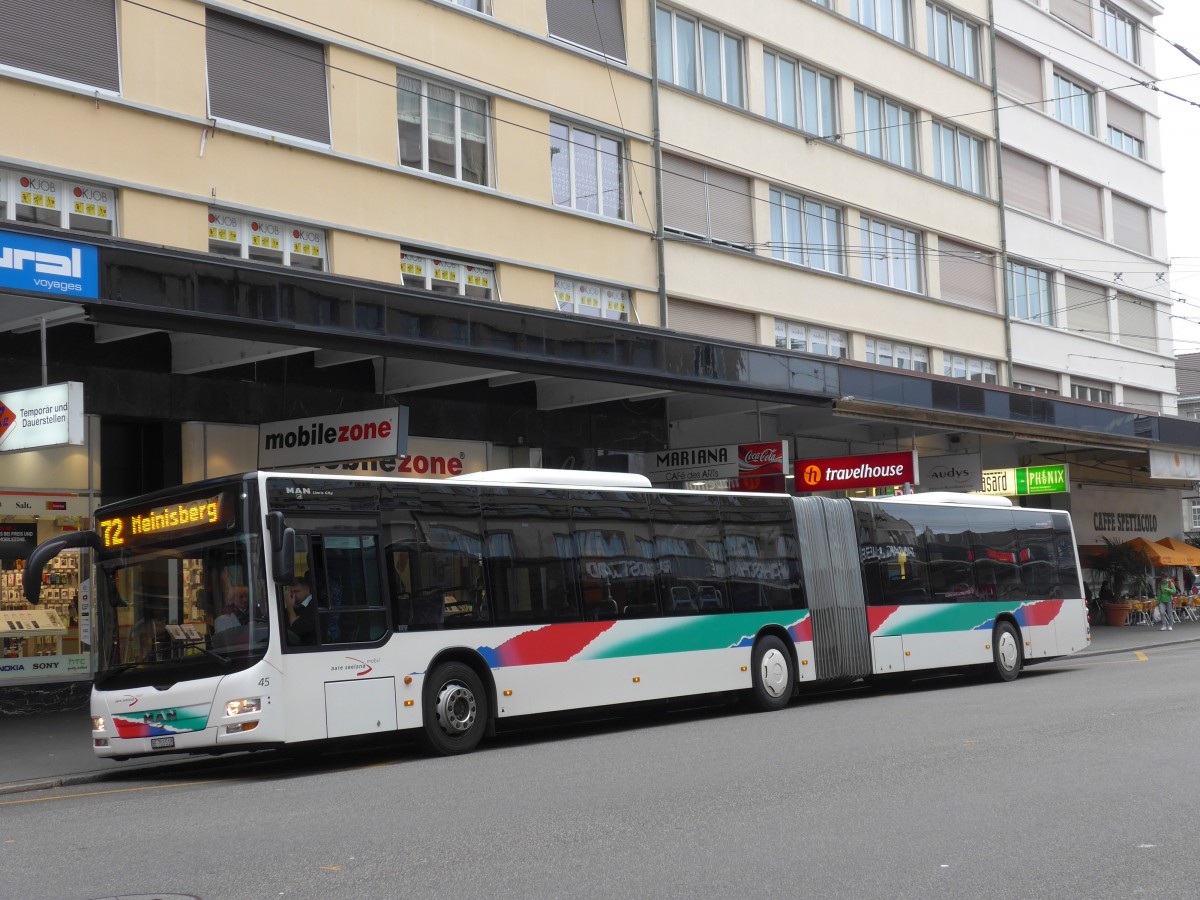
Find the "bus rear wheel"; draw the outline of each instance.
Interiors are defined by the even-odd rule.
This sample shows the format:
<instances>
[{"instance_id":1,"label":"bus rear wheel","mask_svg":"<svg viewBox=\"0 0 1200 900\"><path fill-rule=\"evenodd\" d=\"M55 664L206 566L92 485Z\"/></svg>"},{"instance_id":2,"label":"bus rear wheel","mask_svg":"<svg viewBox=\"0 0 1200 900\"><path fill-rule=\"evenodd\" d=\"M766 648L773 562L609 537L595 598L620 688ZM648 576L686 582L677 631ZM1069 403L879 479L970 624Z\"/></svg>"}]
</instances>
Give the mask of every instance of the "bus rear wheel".
<instances>
[{"instance_id":1,"label":"bus rear wheel","mask_svg":"<svg viewBox=\"0 0 1200 900\"><path fill-rule=\"evenodd\" d=\"M1008 682L1016 679L1023 664L1023 655L1019 632L1010 622L1002 621L995 626L992 645L993 653L994 676L998 681Z\"/></svg>"},{"instance_id":2,"label":"bus rear wheel","mask_svg":"<svg viewBox=\"0 0 1200 900\"><path fill-rule=\"evenodd\" d=\"M751 665L752 685L751 698L755 707L761 710L772 711L785 707L791 699L795 683L792 658L782 641L773 635L767 635L759 640L754 646Z\"/></svg>"},{"instance_id":3,"label":"bus rear wheel","mask_svg":"<svg viewBox=\"0 0 1200 900\"><path fill-rule=\"evenodd\" d=\"M459 662L448 662L435 667L425 682L423 690L423 726L420 743L427 752L439 755L453 755L469 752L477 746L486 730L489 712L487 695L479 676L471 667Z\"/></svg>"}]
</instances>

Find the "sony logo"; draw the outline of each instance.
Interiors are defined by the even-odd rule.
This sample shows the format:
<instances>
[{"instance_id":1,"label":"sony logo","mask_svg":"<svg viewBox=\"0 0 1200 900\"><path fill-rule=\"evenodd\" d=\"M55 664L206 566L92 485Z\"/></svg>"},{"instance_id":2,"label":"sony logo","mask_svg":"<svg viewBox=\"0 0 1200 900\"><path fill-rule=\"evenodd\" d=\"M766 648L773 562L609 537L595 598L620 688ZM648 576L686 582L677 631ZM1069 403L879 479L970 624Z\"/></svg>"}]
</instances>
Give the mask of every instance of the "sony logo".
<instances>
[{"instance_id":1,"label":"sony logo","mask_svg":"<svg viewBox=\"0 0 1200 900\"><path fill-rule=\"evenodd\" d=\"M28 271L30 263L36 273L50 275L55 275L78 279L82 277L82 254L78 248L73 248L68 255L39 252L0 245L0 267L17 271Z\"/></svg>"}]
</instances>

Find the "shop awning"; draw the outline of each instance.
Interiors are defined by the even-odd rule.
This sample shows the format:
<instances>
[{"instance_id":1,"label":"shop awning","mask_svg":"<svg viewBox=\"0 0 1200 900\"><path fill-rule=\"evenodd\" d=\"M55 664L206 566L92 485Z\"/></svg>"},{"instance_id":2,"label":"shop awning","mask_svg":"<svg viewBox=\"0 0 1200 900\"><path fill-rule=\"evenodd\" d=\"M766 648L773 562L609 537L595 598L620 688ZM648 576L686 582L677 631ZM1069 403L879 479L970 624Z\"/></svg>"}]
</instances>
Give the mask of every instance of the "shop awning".
<instances>
[{"instance_id":1,"label":"shop awning","mask_svg":"<svg viewBox=\"0 0 1200 900\"><path fill-rule=\"evenodd\" d=\"M1195 566L1200 566L1200 549L1176 538L1168 537L1154 542L1184 556L1186 560L1182 565Z\"/></svg>"},{"instance_id":2,"label":"shop awning","mask_svg":"<svg viewBox=\"0 0 1200 900\"><path fill-rule=\"evenodd\" d=\"M1152 565L1157 567L1190 565L1188 557L1159 543L1152 542L1141 536L1124 543L1140 550L1148 559Z\"/></svg>"}]
</instances>

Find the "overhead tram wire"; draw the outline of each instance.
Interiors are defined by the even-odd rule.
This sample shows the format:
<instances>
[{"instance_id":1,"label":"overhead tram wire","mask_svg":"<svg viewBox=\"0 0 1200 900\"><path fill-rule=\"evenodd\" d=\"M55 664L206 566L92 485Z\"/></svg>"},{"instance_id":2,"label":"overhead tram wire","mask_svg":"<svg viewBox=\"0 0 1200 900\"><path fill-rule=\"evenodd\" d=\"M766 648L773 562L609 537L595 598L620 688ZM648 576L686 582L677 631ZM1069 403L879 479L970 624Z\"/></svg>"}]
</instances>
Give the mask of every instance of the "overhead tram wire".
<instances>
[{"instance_id":1,"label":"overhead tram wire","mask_svg":"<svg viewBox=\"0 0 1200 900\"><path fill-rule=\"evenodd\" d=\"M578 115L571 111L523 93L509 90L480 79L474 78L452 69L422 59L321 24L253 0L244 0L247 4L304 24L386 52L392 55L411 60L458 76L526 99L538 104L562 111L565 115L572 116ZM234 35L208 23L200 22L133 0L121 0L126 3L207 30L211 27L214 31L236 37L247 43L260 43L241 34ZM663 141L663 146L682 151L702 160L711 161L772 183L778 183L777 180L764 173L731 164L718 158L698 153L680 145L676 145ZM392 91L407 90L390 81L385 81L363 73L335 66L326 59L322 64L326 69L359 78L385 87ZM498 124L503 124L549 138L553 136L547 132L528 125L500 118L490 111L490 106L489 111L481 114L486 118ZM988 108L973 112L948 115L937 117L941 119L963 118L983 114L995 109L1017 108L1041 103L1047 101L1029 101ZM733 195L746 197L752 202L770 203L771 201L754 196L752 193L722 189ZM856 252L866 257L874 258L879 255L864 248L856 251L844 247L840 250L844 254ZM641 167L654 168L651 164L636 161L627 155L624 160L632 167ZM701 184L706 182L681 173L671 172L675 177ZM841 131L837 138L873 131L877 129L865 129L858 131ZM1145 86L1140 82L1134 81L1127 85L1107 89L1103 91L1111 91L1134 86ZM999 248L983 245L983 249L990 255L1000 255ZM935 251L915 249L915 253L927 257L937 255ZM936 121L933 117L923 120L915 120L912 125ZM749 246L773 247L769 241L764 243L753 243ZM1097 303L1107 301L1107 296L1097 293ZM1001 266L993 263L979 263L1003 271ZM878 211L861 207L854 207L874 215ZM880 130L903 126L882 124ZM822 215L817 217L824 221L836 221ZM1191 320L1172 314L1166 314L1173 318L1179 318L1185 321ZM892 216L882 213L883 218L892 221ZM1090 300L1087 304L1079 304L1070 308L1077 308L1091 304ZM827 141L830 139L817 137L816 141ZM628 134L621 123L620 129L622 133ZM451 103L447 105L463 108L455 104ZM1062 268L1065 273L1074 271ZM568 138L568 144L576 144ZM1177 76L1183 78L1194 76ZM606 68L608 63L605 54ZM611 69L609 75L611 84ZM620 113L618 105L618 118ZM643 197L643 209L645 204Z\"/></svg>"}]
</instances>

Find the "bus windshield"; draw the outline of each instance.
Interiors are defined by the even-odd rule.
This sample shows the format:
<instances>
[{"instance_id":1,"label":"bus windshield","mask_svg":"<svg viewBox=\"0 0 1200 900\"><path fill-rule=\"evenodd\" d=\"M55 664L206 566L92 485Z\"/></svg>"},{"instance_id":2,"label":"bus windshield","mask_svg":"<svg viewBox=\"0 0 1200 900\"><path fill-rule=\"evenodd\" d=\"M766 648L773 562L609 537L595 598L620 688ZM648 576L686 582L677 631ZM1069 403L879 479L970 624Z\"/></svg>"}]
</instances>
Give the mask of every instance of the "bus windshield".
<instances>
[{"instance_id":1,"label":"bus windshield","mask_svg":"<svg viewBox=\"0 0 1200 900\"><path fill-rule=\"evenodd\" d=\"M98 654L96 685L102 689L120 689L221 675L249 667L264 656L270 635L270 617L261 538L236 527L245 520L243 510L227 510L219 527L179 529L179 534L139 541L135 539L106 547L97 570L99 582L95 606ZM105 520L123 526L134 523L137 513ZM113 527L104 539L109 544Z\"/></svg>"}]
</instances>

